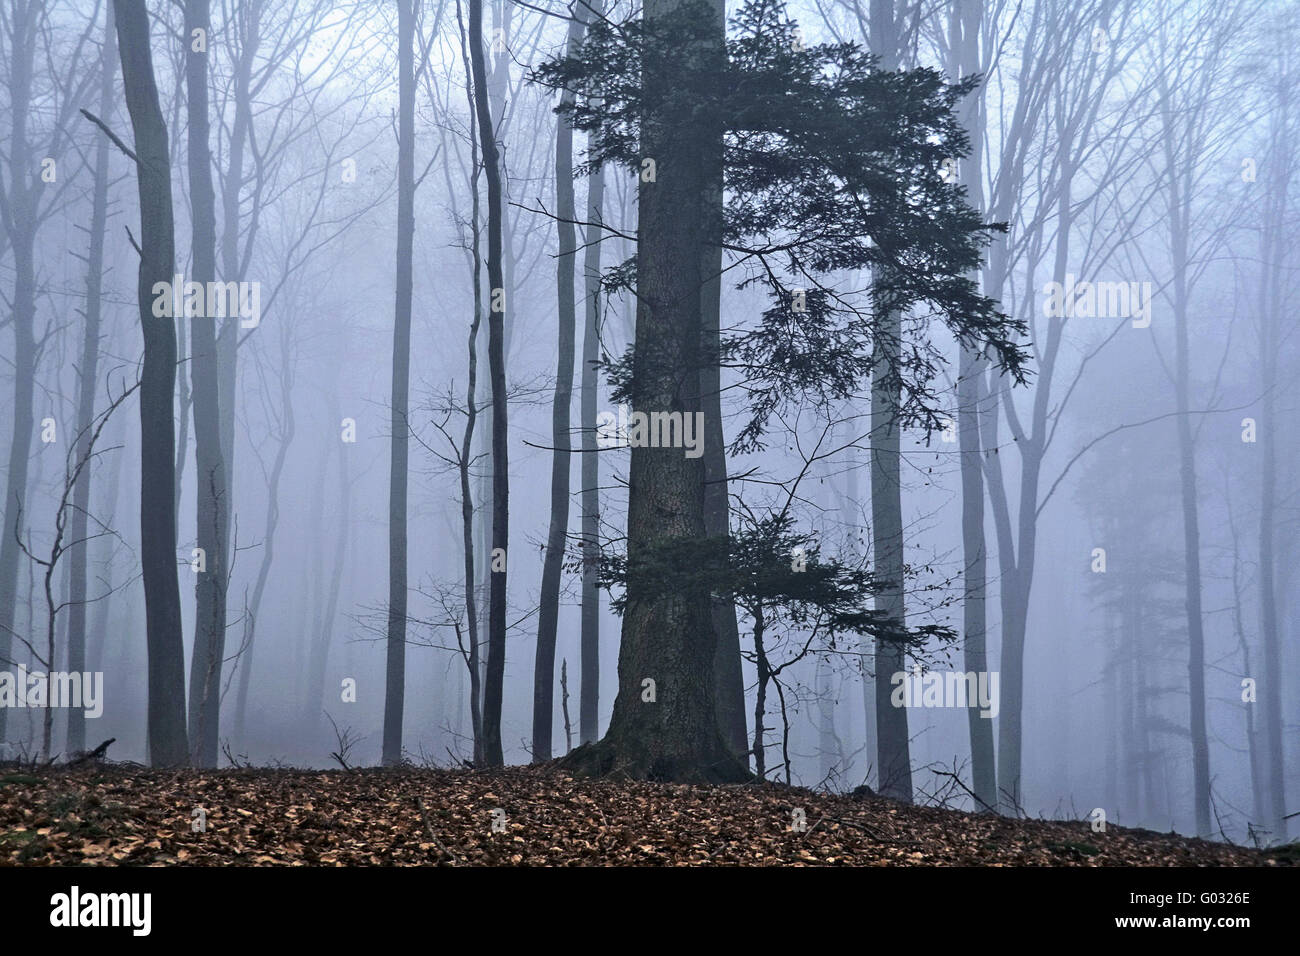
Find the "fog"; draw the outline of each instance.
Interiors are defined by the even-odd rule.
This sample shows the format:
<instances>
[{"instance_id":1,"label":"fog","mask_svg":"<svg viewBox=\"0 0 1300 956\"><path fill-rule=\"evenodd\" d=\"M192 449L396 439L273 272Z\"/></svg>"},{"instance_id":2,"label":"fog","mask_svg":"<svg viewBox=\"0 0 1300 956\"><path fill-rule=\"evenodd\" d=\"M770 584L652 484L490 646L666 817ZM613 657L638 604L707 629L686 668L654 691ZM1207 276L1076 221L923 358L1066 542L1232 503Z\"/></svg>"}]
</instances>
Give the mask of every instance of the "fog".
<instances>
[{"instance_id":1,"label":"fog","mask_svg":"<svg viewBox=\"0 0 1300 956\"><path fill-rule=\"evenodd\" d=\"M1300 312L1300 18L1295 3L1259 0L800 1L789 6L802 45L873 42L872 10L893 17L883 64L982 79L954 108L975 153L935 162L985 223L1000 222L967 275L1012 323L1025 359L1022 385L982 346L968 350L925 303L904 311L905 351L927 368L933 414L897 415L906 624L935 630L899 673L912 801L1150 827L1247 843L1284 841L1300 782L1297 561L1300 556L1295 316ZM476 742L467 641L475 634L491 707L489 580L502 572L506 598L499 736L505 764L533 762L538 637L548 593L558 593L548 755L558 757L592 738L579 718L594 675L596 737L606 732L620 687L621 585L585 598L598 630L598 666L583 665L583 459L595 456L601 552L627 550L633 409L609 380L636 339L637 304L627 282L591 292L589 244L607 271L637 256L638 196L675 175L605 164L599 226L591 216L587 132L557 164L558 94L532 72L564 52L573 6L489 1L483 8L486 90L502 173L501 287L489 279L489 195L467 51L470 8L454 0L415 2L409 350L401 343L402 124L399 3L333 0L214 0L205 37L216 281L242 283L231 302L215 302L214 419L204 425L201 331L177 290L175 393L175 549L184 658L181 704L193 697L198 594L212 558L199 543L203 499L227 514L224 646L219 648L219 765L362 766L383 763L394 648L405 666L395 736L403 759L432 767L494 762ZM91 0L12 0L0 14L1 382L5 488L0 671L102 673L102 713L72 728L69 707L22 706L0 686L0 737L9 753L66 758L114 737L109 758L150 763L150 663L142 557L140 390L144 344L136 282L142 214L121 66L105 56L107 3ZM718 363L731 531L775 508L825 556L871 571L882 553L873 500L873 374L820 393L805 382L774 408L759 442L736 446L760 405L759 374L734 354ZM736 600L747 748L762 689L764 777L816 789L898 791L881 772L875 641L787 615L766 621L762 682L752 619ZM186 65L194 40L179 4L149 2L150 44L171 161L177 276L198 275ZM557 431L554 426L565 264L570 268L568 511L558 589L544 581ZM720 326L724 340L752 335L773 305L762 262L736 239L722 251ZM494 557L491 318L500 317L507 417L509 548ZM477 627L467 621L461 474L472 323L477 421L468 464ZM405 610L393 641L394 433L406 423ZM227 476L216 499L196 457L204 427L215 428ZM685 418L673 455L709 461L712 422ZM972 739L985 720L998 776L994 800L976 782ZM831 270L845 301L870 299L871 268ZM394 349L409 358L408 410L394 414ZM97 313L91 419L85 416L87 322ZM590 354L602 359L591 415L583 409L582 378ZM954 702L952 672L970 673L984 700ZM622 1L597 15L619 24L641 15ZM91 281L95 232L102 233L102 287ZM75 534L75 483L85 482L84 530ZM972 632L985 636L987 664L972 658ZM69 655L76 629L84 630L84 665ZM97 170L103 170L104 222L96 223ZM729 171L722 206L741 202ZM566 218L577 243L560 256Z\"/></svg>"}]
</instances>

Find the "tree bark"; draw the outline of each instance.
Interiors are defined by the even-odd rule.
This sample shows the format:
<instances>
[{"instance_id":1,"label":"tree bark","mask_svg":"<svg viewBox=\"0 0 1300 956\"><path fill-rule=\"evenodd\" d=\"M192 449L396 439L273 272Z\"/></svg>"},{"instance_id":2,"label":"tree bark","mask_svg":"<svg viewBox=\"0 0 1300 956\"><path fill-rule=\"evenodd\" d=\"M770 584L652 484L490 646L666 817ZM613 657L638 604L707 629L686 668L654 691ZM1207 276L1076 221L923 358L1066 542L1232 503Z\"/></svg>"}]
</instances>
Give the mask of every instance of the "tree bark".
<instances>
[{"instance_id":1,"label":"tree bark","mask_svg":"<svg viewBox=\"0 0 1300 956\"><path fill-rule=\"evenodd\" d=\"M224 510L230 505L224 488L226 475L221 446L215 318L202 313L191 318L191 371L196 447L196 542L204 557L205 569L197 572L195 629L190 674L189 726L192 764L199 767L216 767L218 756L221 678L226 626L226 555ZM209 0L187 0L185 11L186 76L188 115L188 161L192 214L192 279L206 289L215 279L216 245L215 206L209 140L207 53L194 50L194 31L202 30L205 38L211 38Z\"/></svg>"},{"instance_id":2,"label":"tree bark","mask_svg":"<svg viewBox=\"0 0 1300 956\"><path fill-rule=\"evenodd\" d=\"M986 610L987 551L979 418L985 362L978 351L962 344L960 351L957 396L962 501L964 662L967 672L987 672ZM995 754L992 720L980 716L978 701L971 701L968 714L973 790L980 805L977 810L997 807ZM980 72L979 44L983 14L983 0L960 0L953 7L951 46L954 59L953 80ZM967 190L968 201L974 209L983 209L983 87L969 96L963 106L963 121L971 139L970 155L960 164L960 180Z\"/></svg>"},{"instance_id":3,"label":"tree bark","mask_svg":"<svg viewBox=\"0 0 1300 956\"><path fill-rule=\"evenodd\" d=\"M150 46L149 22L144 0L114 0L126 101L134 132L141 217L141 250L137 289L144 344L144 356L140 392L141 434L141 516L142 568L146 607L148 663L148 721L150 760L154 766L183 765L188 759L181 610L176 560L176 516L174 506L174 391L176 371L176 336L172 320L158 320L152 313L155 284L172 282L174 265L174 232L167 129L160 109Z\"/></svg>"},{"instance_id":4,"label":"tree bark","mask_svg":"<svg viewBox=\"0 0 1300 956\"><path fill-rule=\"evenodd\" d=\"M9 76L11 119L8 144L10 177L6 227L13 253L14 287L12 306L14 343L13 364L14 371L11 442L8 459L6 492L3 504L4 524L0 531L0 665L11 666L20 552L17 541L18 517L25 498L28 482L31 437L33 433L36 344L34 335L36 281L34 248L37 228L32 167L34 156L28 138L27 124L31 107L34 51L37 38L37 13L30 4L15 3L12 10L12 45ZM0 740L4 739L9 708L0 708Z\"/></svg>"},{"instance_id":5,"label":"tree bark","mask_svg":"<svg viewBox=\"0 0 1300 956\"><path fill-rule=\"evenodd\" d=\"M414 63L415 18L414 0L399 0L399 135L396 285L396 302L392 359L390 483L389 492L389 585L387 631L386 686L383 730L382 763L387 766L400 764L402 757L402 724L404 711L407 598L407 500L408 492L410 343L413 283L414 193L414 106L415 86Z\"/></svg>"},{"instance_id":6,"label":"tree bark","mask_svg":"<svg viewBox=\"0 0 1300 956\"><path fill-rule=\"evenodd\" d=\"M718 17L690 48L648 56L642 77L647 107L641 130L641 154L656 161L657 181L640 183L637 261L637 307L631 397L634 411L670 411L692 416L701 409L700 385L704 246L708 240L707 223L693 212L704 207L717 174L708 168L721 135L706 118L685 108L691 93L682 89L679 65L688 58L721 56L723 23ZM577 748L566 762L581 772L599 774L621 773L640 779L725 782L749 779L748 772L719 732L714 674L716 646L708 594L645 593L634 576L628 583L619 660L619 688L609 729L601 742ZM681 448L633 447L629 472L628 559L634 566L640 556L675 541L700 539L705 535L703 458L688 459ZM678 16L680 0L648 0L644 15L649 22Z\"/></svg>"},{"instance_id":7,"label":"tree bark","mask_svg":"<svg viewBox=\"0 0 1300 956\"><path fill-rule=\"evenodd\" d=\"M506 601L508 538L508 506L509 484L507 438L507 406L504 345L506 305L502 263L503 206L500 161L488 94L482 34L482 0L469 0L469 41L473 78L476 121L483 155L488 199L488 246L487 263L490 293L488 328L489 373L492 403L491 429L492 501L489 594L488 652L484 693L484 760L489 767L503 765L501 732L503 684L506 643Z\"/></svg>"},{"instance_id":8,"label":"tree bark","mask_svg":"<svg viewBox=\"0 0 1300 956\"><path fill-rule=\"evenodd\" d=\"M600 286L602 229L596 225L589 225L585 233L584 290L585 312L580 390L581 442L581 486L582 581L581 586L579 744L594 743L599 737L600 594L596 583L600 557L600 536L599 456L596 438L598 394L599 324L601 300ZM595 171L589 179L587 220L590 224L603 222L604 168ZM596 0L592 5L592 17L600 17L603 12L603 4Z\"/></svg>"},{"instance_id":9,"label":"tree bark","mask_svg":"<svg viewBox=\"0 0 1300 956\"><path fill-rule=\"evenodd\" d=\"M702 292L701 401L705 427L703 436L705 533L710 538L729 538L729 491L725 437L722 419L720 349L722 266L723 185L722 145L720 136L708 142L707 168L712 178L707 185L706 232L701 269ZM728 597L713 600L712 619L717 642L714 665L719 725L724 739L741 759L748 749L740 638L734 601ZM725 22L725 0L710 0L717 18Z\"/></svg>"}]
</instances>

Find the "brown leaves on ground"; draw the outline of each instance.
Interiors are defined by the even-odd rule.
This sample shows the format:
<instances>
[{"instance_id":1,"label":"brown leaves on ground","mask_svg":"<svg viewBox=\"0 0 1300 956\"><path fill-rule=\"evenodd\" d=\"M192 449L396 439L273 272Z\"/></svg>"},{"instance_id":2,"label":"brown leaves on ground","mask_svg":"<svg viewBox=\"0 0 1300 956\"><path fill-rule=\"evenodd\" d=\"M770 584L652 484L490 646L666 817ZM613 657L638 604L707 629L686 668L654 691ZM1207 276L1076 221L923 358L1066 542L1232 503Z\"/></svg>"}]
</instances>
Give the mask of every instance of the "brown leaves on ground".
<instances>
[{"instance_id":1,"label":"brown leaves on ground","mask_svg":"<svg viewBox=\"0 0 1300 956\"><path fill-rule=\"evenodd\" d=\"M1275 865L1291 861L1290 856L1111 825L1095 834L1088 823L1018 820L907 806L882 798L855 799L772 785L708 787L581 779L541 769L313 771L288 770L164 771L110 765L29 774L0 772L0 865L468 865L1142 865Z\"/></svg>"}]
</instances>

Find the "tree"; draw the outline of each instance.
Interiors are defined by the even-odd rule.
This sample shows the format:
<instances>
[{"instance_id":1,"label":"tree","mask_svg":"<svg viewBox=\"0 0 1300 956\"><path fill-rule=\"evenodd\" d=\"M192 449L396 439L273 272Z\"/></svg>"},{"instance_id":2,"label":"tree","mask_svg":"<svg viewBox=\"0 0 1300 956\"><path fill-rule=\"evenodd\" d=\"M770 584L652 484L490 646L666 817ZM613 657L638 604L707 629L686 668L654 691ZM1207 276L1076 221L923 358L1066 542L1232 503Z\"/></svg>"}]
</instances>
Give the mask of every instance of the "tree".
<instances>
[{"instance_id":1,"label":"tree","mask_svg":"<svg viewBox=\"0 0 1300 956\"><path fill-rule=\"evenodd\" d=\"M573 130L568 120L561 116L556 129L555 176L558 243L556 266L558 317L558 358L552 410L551 508L541 585L537 645L535 654L532 756L535 763L551 760L554 701L554 670L561 576L567 541L571 471L571 412L576 334L576 305L574 288L576 265L575 199L572 164ZM567 55L575 56L585 27L585 11L570 18L567 39ZM564 91L561 102L573 103L573 92Z\"/></svg>"},{"instance_id":2,"label":"tree","mask_svg":"<svg viewBox=\"0 0 1300 956\"><path fill-rule=\"evenodd\" d=\"M78 432L84 436L93 417L100 346L105 240L108 202L109 142L105 136L96 141L89 253L87 259L87 289L78 384ZM86 619L88 546L87 539L92 474L84 469L76 482L69 530L70 576L68 627L68 669L73 672L84 671L86 658ZM113 5L106 7L105 36L99 69L100 87L98 116L110 116L114 97L117 51ZM83 710L72 708L68 714L67 751L73 753L85 750L85 718ZM88 456L90 450L83 448L82 457Z\"/></svg>"},{"instance_id":3,"label":"tree","mask_svg":"<svg viewBox=\"0 0 1300 956\"><path fill-rule=\"evenodd\" d=\"M225 650L227 573L226 566L229 498L220 435L221 417L218 401L218 362L215 318L202 306L191 318L191 375L196 446L196 542L204 563L196 575L195 634L190 673L189 725L192 763L199 767L216 767L218 757L221 681ZM216 241L215 200L209 144L208 73L207 41L211 30L209 0L187 0L185 7L186 75L188 134L188 169L190 181L192 229L192 280L207 290L216 279Z\"/></svg>"},{"instance_id":4,"label":"tree","mask_svg":"<svg viewBox=\"0 0 1300 956\"><path fill-rule=\"evenodd\" d=\"M979 351L967 345L960 348L957 393L962 501L964 663L967 672L987 672L985 591L987 572L984 496L979 421L985 361ZM954 81L983 71L980 65L980 40L983 24L983 0L954 0L950 20L951 73ZM978 803L991 809L997 805L996 769L992 721L982 718L974 700L968 710L972 771L972 788ZM959 172L973 207L983 207L983 85L963 103L963 123L972 138L970 155L961 164Z\"/></svg>"},{"instance_id":5,"label":"tree","mask_svg":"<svg viewBox=\"0 0 1300 956\"><path fill-rule=\"evenodd\" d=\"M159 105L150 46L148 14L143 0L114 0L126 102L134 130L137 177L141 211L141 234L137 292L144 343L144 356L140 390L141 438L141 531L148 656L148 718L150 757L153 766L185 765L189 755L186 727L180 597L175 553L176 525L174 490L174 390L176 370L176 338L174 325L154 318L152 304L157 287L170 288L174 269L174 233L167 129Z\"/></svg>"},{"instance_id":6,"label":"tree","mask_svg":"<svg viewBox=\"0 0 1300 956\"><path fill-rule=\"evenodd\" d=\"M396 300L392 356L391 441L389 499L389 578L386 679L382 759L384 765L396 765L402 760L402 723L404 711L407 596L407 503L410 424L408 420L411 318L413 287L414 194L414 129L416 0L400 0L398 33L399 55L399 129Z\"/></svg>"},{"instance_id":7,"label":"tree","mask_svg":"<svg viewBox=\"0 0 1300 956\"><path fill-rule=\"evenodd\" d=\"M506 306L502 261L503 194L499 153L491 112L484 59L482 24L482 0L470 0L468 29L477 133L482 150L488 201L488 237L487 266L490 295L488 323L489 343L489 373L492 404L491 437L492 492L488 646L484 701L484 759L488 766L502 765L501 719L506 645L506 601L508 537L508 499L509 495L507 405L504 338Z\"/></svg>"},{"instance_id":8,"label":"tree","mask_svg":"<svg viewBox=\"0 0 1300 956\"><path fill-rule=\"evenodd\" d=\"M13 425L6 469L7 480L0 533L0 662L9 662L18 592L19 543L16 516L27 494L39 344L36 335L37 295L36 239L73 178L65 163L68 121L96 77L96 71L82 68L82 55L95 24L92 17L74 44L67 63L48 69L52 82L47 89L35 69L38 50L51 51L49 10L46 0L21 0L8 4L0 23L0 52L7 63L10 123L4 152L9 182L0 184L0 218L5 242L13 254L13 290L10 302L14 338L13 367L13 398L9 416ZM48 129L38 129L39 107L53 105ZM0 740L4 739L8 710L0 707Z\"/></svg>"},{"instance_id":9,"label":"tree","mask_svg":"<svg viewBox=\"0 0 1300 956\"><path fill-rule=\"evenodd\" d=\"M1019 375L1022 353L1007 337L1018 328L975 291L964 272L977 265L985 227L939 174L941 160L967 148L952 109L970 85L949 87L935 71L885 72L853 43L807 48L795 42L795 27L778 3L756 2L742 7L726 54L712 46L717 17L701 5L666 7L631 25L594 24L581 56L543 66L539 80L603 96L598 108L581 99L574 103L575 125L592 133L587 169L612 161L643 173L636 264L638 312L635 347L612 371L619 390L638 409L690 415L700 410L690 373L720 359L701 349L701 259L688 264L677 258L710 242L707 224L680 221L679 210L696 207L708 188L708 142L722 133L724 184L731 196L717 241L743 259L756 260L756 281L766 285L775 303L757 328L723 343L722 356L746 369L752 414L733 447L758 448L770 417L799 395L821 401L849 396L872 368L872 338L880 315L929 301L961 340L988 342L1001 366ZM583 769L698 779L731 778L741 770L718 738L714 699L699 700L698 681L714 679L699 659L702 642L712 663L714 637L687 595L640 597L636 571L643 554L702 537L702 474L691 460L658 448L634 447L629 481L628 590L615 719L601 744L575 751L570 762ZM937 417L928 382L933 348L920 336L891 374L899 381L901 415L932 421ZM824 276L853 267L879 269L869 308L857 307L824 283ZM642 681L674 681L672 707L641 707ZM789 275L816 288L792 289Z\"/></svg>"}]
</instances>

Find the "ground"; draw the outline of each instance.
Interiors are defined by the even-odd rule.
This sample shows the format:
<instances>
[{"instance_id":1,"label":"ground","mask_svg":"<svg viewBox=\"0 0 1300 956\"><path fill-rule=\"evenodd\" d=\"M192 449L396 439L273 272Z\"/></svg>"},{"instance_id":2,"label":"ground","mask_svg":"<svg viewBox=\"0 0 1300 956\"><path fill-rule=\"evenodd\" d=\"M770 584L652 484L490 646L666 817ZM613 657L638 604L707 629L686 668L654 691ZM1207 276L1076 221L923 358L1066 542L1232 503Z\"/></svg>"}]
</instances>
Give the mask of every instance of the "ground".
<instances>
[{"instance_id":1,"label":"ground","mask_svg":"<svg viewBox=\"0 0 1300 956\"><path fill-rule=\"evenodd\" d=\"M1294 863L1295 852L1260 851L1113 825L1097 834L1088 822L1014 820L934 808L909 807L880 797L837 796L781 786L694 786L581 779L548 769L319 771L278 769L163 771L112 763L35 772L0 768L0 865L136 864L141 865L951 865L1154 865L1255 866Z\"/></svg>"}]
</instances>

